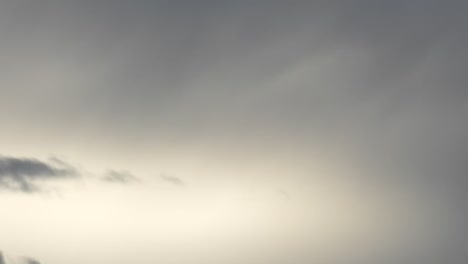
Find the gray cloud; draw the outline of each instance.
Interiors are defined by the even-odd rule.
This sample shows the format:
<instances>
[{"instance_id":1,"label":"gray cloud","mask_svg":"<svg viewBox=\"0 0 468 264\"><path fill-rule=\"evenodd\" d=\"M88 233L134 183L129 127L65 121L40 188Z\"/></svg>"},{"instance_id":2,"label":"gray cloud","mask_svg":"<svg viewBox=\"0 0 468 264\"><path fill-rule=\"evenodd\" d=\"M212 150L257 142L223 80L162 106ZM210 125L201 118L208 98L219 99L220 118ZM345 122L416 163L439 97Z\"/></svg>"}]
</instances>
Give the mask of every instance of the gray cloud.
<instances>
[{"instance_id":1,"label":"gray cloud","mask_svg":"<svg viewBox=\"0 0 468 264\"><path fill-rule=\"evenodd\" d=\"M41 263L37 260L29 257L27 257L23 259L24 263L25 264L39 264Z\"/></svg>"},{"instance_id":2,"label":"gray cloud","mask_svg":"<svg viewBox=\"0 0 468 264\"><path fill-rule=\"evenodd\" d=\"M173 175L167 174L163 174L159 177L164 181L171 184L179 186L184 186L185 184L183 180L178 177L177 177Z\"/></svg>"},{"instance_id":3,"label":"gray cloud","mask_svg":"<svg viewBox=\"0 0 468 264\"><path fill-rule=\"evenodd\" d=\"M103 181L113 183L120 183L124 184L137 182L140 181L139 179L129 172L127 171L119 171L111 170L106 173L106 175L101 178Z\"/></svg>"},{"instance_id":4,"label":"gray cloud","mask_svg":"<svg viewBox=\"0 0 468 264\"><path fill-rule=\"evenodd\" d=\"M26 192L35 192L40 190L39 183L42 181L65 178L77 175L77 171L71 166L57 159L51 159L50 162L46 162L31 158L21 158L4 156L0 156L0 188L11 190Z\"/></svg>"},{"instance_id":5,"label":"gray cloud","mask_svg":"<svg viewBox=\"0 0 468 264\"><path fill-rule=\"evenodd\" d=\"M23 264L40 264L40 262L39 261L35 259L30 257L14 258L7 258L9 259L8 263L5 259L6 258L4 254L0 251L0 264L18 263Z\"/></svg>"}]
</instances>

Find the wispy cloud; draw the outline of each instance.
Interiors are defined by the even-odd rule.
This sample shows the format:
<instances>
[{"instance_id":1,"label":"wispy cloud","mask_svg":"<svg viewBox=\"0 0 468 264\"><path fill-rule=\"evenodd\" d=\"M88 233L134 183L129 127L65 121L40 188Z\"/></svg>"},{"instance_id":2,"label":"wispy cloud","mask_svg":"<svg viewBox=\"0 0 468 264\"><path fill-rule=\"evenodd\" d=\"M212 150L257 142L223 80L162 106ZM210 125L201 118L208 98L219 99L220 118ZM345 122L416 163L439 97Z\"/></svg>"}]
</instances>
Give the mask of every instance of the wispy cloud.
<instances>
[{"instance_id":1,"label":"wispy cloud","mask_svg":"<svg viewBox=\"0 0 468 264\"><path fill-rule=\"evenodd\" d=\"M119 183L123 184L132 183L140 181L140 180L131 173L127 171L120 171L110 170L100 179L104 181L111 183Z\"/></svg>"},{"instance_id":2,"label":"wispy cloud","mask_svg":"<svg viewBox=\"0 0 468 264\"><path fill-rule=\"evenodd\" d=\"M184 186L185 184L183 180L178 177L177 177L173 175L165 174L161 174L161 176L160 176L162 180L168 183L179 186Z\"/></svg>"}]
</instances>

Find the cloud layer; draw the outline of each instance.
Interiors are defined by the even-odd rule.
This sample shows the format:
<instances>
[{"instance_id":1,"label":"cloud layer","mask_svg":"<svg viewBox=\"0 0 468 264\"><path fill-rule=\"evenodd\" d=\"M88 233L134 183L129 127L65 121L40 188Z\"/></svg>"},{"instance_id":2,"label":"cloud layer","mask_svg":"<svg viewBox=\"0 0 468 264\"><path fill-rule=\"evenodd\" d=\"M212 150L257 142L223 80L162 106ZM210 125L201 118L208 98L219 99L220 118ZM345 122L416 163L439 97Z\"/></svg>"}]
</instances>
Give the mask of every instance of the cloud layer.
<instances>
[{"instance_id":1,"label":"cloud layer","mask_svg":"<svg viewBox=\"0 0 468 264\"><path fill-rule=\"evenodd\" d=\"M364 190L360 194L379 206L378 215L388 215L388 224L378 230L393 234L387 241L397 241L385 249L371 243L366 244L380 261L355 261L359 263L454 263L467 260L468 176L468 74L468 15L468 2L460 0L259 0L255 1L201 0L69 0L6 0L0 2L0 115L2 151L35 157L37 153L59 153L78 160L90 168L127 168L138 175L158 175L162 170L184 176L183 180L171 175L157 176L161 181L178 186L185 184L211 186L221 177L230 183L252 180L276 186L278 193L292 203L301 197L294 188L275 184L282 181L299 185L308 194L321 193L319 181L347 182ZM70 177L75 169L59 162L0 156L0 188L31 193L41 188L41 182ZM107 182L128 183L135 180L132 173L112 171L98 178ZM397 239L390 226L399 221L402 235ZM319 169L328 161L338 174ZM152 212L154 203L167 201L158 197L148 202ZM50 255L61 255L61 251L50 250ZM313 209L308 200L303 208ZM302 248L311 245L302 240ZM76 263L90 263L74 258Z\"/></svg>"}]
</instances>

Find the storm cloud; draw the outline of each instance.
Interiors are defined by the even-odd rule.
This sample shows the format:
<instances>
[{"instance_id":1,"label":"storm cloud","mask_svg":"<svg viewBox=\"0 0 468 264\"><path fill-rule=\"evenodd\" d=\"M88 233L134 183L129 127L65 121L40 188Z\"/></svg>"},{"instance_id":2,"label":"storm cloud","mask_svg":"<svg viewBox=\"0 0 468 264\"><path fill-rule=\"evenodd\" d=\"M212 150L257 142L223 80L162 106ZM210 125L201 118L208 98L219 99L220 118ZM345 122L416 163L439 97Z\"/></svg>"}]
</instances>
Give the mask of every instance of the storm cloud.
<instances>
[{"instance_id":1,"label":"storm cloud","mask_svg":"<svg viewBox=\"0 0 468 264\"><path fill-rule=\"evenodd\" d=\"M92 168L126 168L138 175L160 175L161 170L184 176L183 180L171 175L161 175L158 179L169 184L182 185L186 182L215 187L217 181L230 182L255 181L278 188L278 195L294 197L288 205L301 200L300 187L308 195L333 193L316 182L347 183L363 197L360 205L376 203L374 214L381 226L374 236L380 243L352 243L363 252L345 247L329 255L350 257L345 263L437 263L457 264L467 259L468 177L468 51L468 2L455 0L353 0L281 1L277 0L239 1L218 0L126 1L122 0L44 1L9 0L0 2L0 88L0 144L6 153L58 153L75 158ZM0 157L0 188L28 192L38 189L40 182L67 177L73 169L55 162L24 158ZM100 180L127 183L134 181L133 174L112 170ZM292 250L287 255L301 263L311 263L314 257L307 258ZM310 243L304 239L296 243L306 252ZM304 203L304 210L315 210L309 201ZM277 182L293 183L301 187L283 186ZM323 163L337 171L320 169Z\"/></svg>"}]
</instances>

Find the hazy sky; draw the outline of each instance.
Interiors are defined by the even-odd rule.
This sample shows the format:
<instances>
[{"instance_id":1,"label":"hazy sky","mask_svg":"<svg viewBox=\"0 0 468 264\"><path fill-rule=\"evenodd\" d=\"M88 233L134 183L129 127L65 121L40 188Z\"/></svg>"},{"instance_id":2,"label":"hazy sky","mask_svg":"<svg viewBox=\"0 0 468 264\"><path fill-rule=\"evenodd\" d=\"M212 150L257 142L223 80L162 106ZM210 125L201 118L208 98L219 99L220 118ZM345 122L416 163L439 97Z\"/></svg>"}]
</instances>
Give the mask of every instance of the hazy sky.
<instances>
[{"instance_id":1,"label":"hazy sky","mask_svg":"<svg viewBox=\"0 0 468 264\"><path fill-rule=\"evenodd\" d=\"M320 0L316 1L238 0L0 0L0 209L0 251L0 264L8 263L79 264L163 263L186 264L274 264L285 263L308 264L464 264L468 258L468 125L468 4L461 0Z\"/></svg>"}]
</instances>

